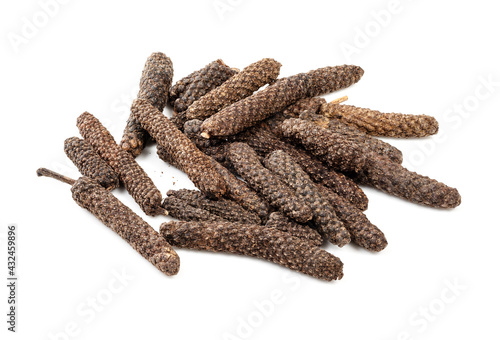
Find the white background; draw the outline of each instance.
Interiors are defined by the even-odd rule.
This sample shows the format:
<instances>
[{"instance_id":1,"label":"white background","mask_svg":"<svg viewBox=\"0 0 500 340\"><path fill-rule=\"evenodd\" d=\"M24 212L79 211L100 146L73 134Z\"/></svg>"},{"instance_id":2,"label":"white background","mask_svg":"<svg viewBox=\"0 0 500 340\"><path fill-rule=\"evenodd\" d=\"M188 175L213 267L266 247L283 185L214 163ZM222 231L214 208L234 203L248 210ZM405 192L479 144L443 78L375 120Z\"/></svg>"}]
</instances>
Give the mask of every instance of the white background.
<instances>
[{"instance_id":1,"label":"white background","mask_svg":"<svg viewBox=\"0 0 500 340\"><path fill-rule=\"evenodd\" d=\"M269 339L328 338L351 339L442 339L499 338L498 241L498 137L500 93L499 13L493 1L387 1L272 1L256 0L154 1L68 1L44 16L43 1L3 1L0 7L1 37L0 81L2 129L0 264L1 339L129 339ZM348 95L350 104L387 111L433 114L440 122L440 135L420 140L390 140L405 153L405 165L460 189L463 205L450 211L425 208L366 188L371 203L366 215L385 232L390 245L378 255L353 246L325 248L343 260L345 277L339 282L323 282L261 260L228 255L179 250L181 269L177 277L165 277L105 226L71 200L70 186L34 175L37 167L46 166L76 178L79 174L63 153L63 139L78 134L75 117L87 110L99 118L119 141L146 57L159 50L172 58L175 70L174 81L220 57L230 66L241 68L266 56L282 62L282 77L324 66L351 63L362 66L366 73L359 83L326 99ZM6 332L7 295L5 234L7 223L18 223L18 297L18 334ZM138 160L164 195L171 188L193 187L183 174L160 161L152 144ZM168 218L147 218L123 188L114 193L156 228ZM124 270L125 284L113 279ZM98 312L88 303L97 298ZM25 28L34 22L36 31ZM265 305L265 314L255 304Z\"/></svg>"}]
</instances>

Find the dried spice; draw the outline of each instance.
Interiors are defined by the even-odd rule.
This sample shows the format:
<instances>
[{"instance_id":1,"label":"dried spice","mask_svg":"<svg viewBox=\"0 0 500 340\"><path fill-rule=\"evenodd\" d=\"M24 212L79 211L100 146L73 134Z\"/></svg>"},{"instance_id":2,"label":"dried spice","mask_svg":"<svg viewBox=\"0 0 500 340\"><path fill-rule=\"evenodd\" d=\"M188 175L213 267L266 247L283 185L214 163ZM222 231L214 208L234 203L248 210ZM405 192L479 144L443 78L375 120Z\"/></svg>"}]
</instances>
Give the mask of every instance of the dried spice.
<instances>
[{"instance_id":1,"label":"dried spice","mask_svg":"<svg viewBox=\"0 0 500 340\"><path fill-rule=\"evenodd\" d=\"M318 112L323 104L326 104L326 100L321 97L311 97L309 98L305 98L300 100L286 108L283 112L284 116L291 118L297 118L302 112L306 111L310 113L318 113Z\"/></svg>"},{"instance_id":2,"label":"dried spice","mask_svg":"<svg viewBox=\"0 0 500 340\"><path fill-rule=\"evenodd\" d=\"M184 171L195 185L208 196L218 198L225 194L227 189L225 181L214 168L209 158L204 154L181 132L171 123L169 119L147 101L136 99L132 105L132 114L134 118L139 121L144 128L164 149L176 163L182 171Z\"/></svg>"},{"instance_id":3,"label":"dried spice","mask_svg":"<svg viewBox=\"0 0 500 340\"><path fill-rule=\"evenodd\" d=\"M183 112L194 102L215 88L221 85L233 76L238 73L238 70L230 68L220 59L212 62L203 68L188 75L187 77L183 78L170 88L169 95L169 101L176 112Z\"/></svg>"},{"instance_id":4,"label":"dried spice","mask_svg":"<svg viewBox=\"0 0 500 340\"><path fill-rule=\"evenodd\" d=\"M337 119L331 119L324 116L306 112L302 112L298 118L309 121L321 127L343 135L354 142L365 145L367 149L376 153L382 156L386 156L393 161L401 164L403 160L402 152L398 149L390 144L366 134L354 127L343 123Z\"/></svg>"},{"instance_id":5,"label":"dried spice","mask_svg":"<svg viewBox=\"0 0 500 340\"><path fill-rule=\"evenodd\" d=\"M318 184L317 187L322 196L327 199L335 211L337 215L351 235L351 240L358 245L368 250L378 252L384 249L387 245L387 241L382 231L370 222L364 213L352 205L343 198L324 186Z\"/></svg>"},{"instance_id":6,"label":"dried spice","mask_svg":"<svg viewBox=\"0 0 500 340\"><path fill-rule=\"evenodd\" d=\"M216 139L206 139L201 136L201 126L203 121L197 119L193 119L185 122L184 127L184 133L199 149L203 151L205 149L210 147L219 145L223 141Z\"/></svg>"},{"instance_id":7,"label":"dried spice","mask_svg":"<svg viewBox=\"0 0 500 340\"><path fill-rule=\"evenodd\" d=\"M272 173L262 165L255 151L246 144L242 143L232 143L228 149L228 157L231 162L238 173L250 186L264 197L269 203L297 222L304 223L312 219L312 212L311 208L295 195L294 191L280 180L277 176Z\"/></svg>"},{"instance_id":8,"label":"dried spice","mask_svg":"<svg viewBox=\"0 0 500 340\"><path fill-rule=\"evenodd\" d=\"M300 238L307 241L315 246L320 246L323 242L323 238L318 232L307 225L303 225L291 220L280 212L274 212L270 214L265 226L270 228L274 228L281 231L288 233L292 236Z\"/></svg>"},{"instance_id":9,"label":"dried spice","mask_svg":"<svg viewBox=\"0 0 500 340\"><path fill-rule=\"evenodd\" d=\"M173 116L168 119L172 122L175 127L181 131L183 131L184 125L188 120L187 119L186 115L186 111L182 111L182 112L174 114Z\"/></svg>"},{"instance_id":10,"label":"dried spice","mask_svg":"<svg viewBox=\"0 0 500 340\"><path fill-rule=\"evenodd\" d=\"M349 105L340 105L335 103L329 104L322 105L320 113L328 117L335 118L346 124L351 125L368 134L376 136L382 136L403 138L420 137L430 136L438 132L439 125L435 118L427 115L413 115L397 113L382 113L378 111Z\"/></svg>"},{"instance_id":11,"label":"dried spice","mask_svg":"<svg viewBox=\"0 0 500 340\"><path fill-rule=\"evenodd\" d=\"M85 176L95 179L100 185L109 190L113 190L119 186L119 178L117 174L97 153L89 144L82 139L76 137L72 137L65 140L64 145L64 150L69 159L73 162L80 172Z\"/></svg>"},{"instance_id":12,"label":"dried spice","mask_svg":"<svg viewBox=\"0 0 500 340\"><path fill-rule=\"evenodd\" d=\"M163 214L163 210L161 207L161 201L162 197L160 192L146 173L130 154L117 145L114 139L107 129L99 122L99 120L89 113L85 112L78 117L77 124L80 133L99 155L103 159L108 163L119 176L126 189L147 215L153 215Z\"/></svg>"},{"instance_id":13,"label":"dried spice","mask_svg":"<svg viewBox=\"0 0 500 340\"><path fill-rule=\"evenodd\" d=\"M37 171L37 175L51 177L72 185L71 189L73 198L77 204L91 213L107 226L119 235L146 259L162 272L168 275L174 275L178 273L180 264L180 260L177 254L161 235L150 226L140 217L108 191L101 186L93 179L86 177L82 177L75 181L43 168Z\"/></svg>"},{"instance_id":14,"label":"dried spice","mask_svg":"<svg viewBox=\"0 0 500 340\"><path fill-rule=\"evenodd\" d=\"M211 91L193 103L187 110L187 115L188 119L204 119L211 116L227 106L249 96L263 86L272 82L278 77L281 64L273 59L265 58L246 67L240 72L232 77L220 86Z\"/></svg>"},{"instance_id":15,"label":"dried spice","mask_svg":"<svg viewBox=\"0 0 500 340\"><path fill-rule=\"evenodd\" d=\"M178 190L171 190L167 192L168 197L174 197L183 201L193 207L206 210L212 214L216 215L227 221L251 224L260 224L261 220L258 215L245 209L237 203L230 200L221 198L217 200L213 200L203 195L200 191L185 189Z\"/></svg>"},{"instance_id":16,"label":"dried spice","mask_svg":"<svg viewBox=\"0 0 500 340\"><path fill-rule=\"evenodd\" d=\"M275 83L262 90L223 109L216 114L205 120L202 126L202 135L207 138L233 135L244 130L269 117L276 113L281 112L289 106L301 99L339 90L355 83L362 77L363 71L360 67L347 65L321 68L307 73L302 73L289 77L280 79Z\"/></svg>"},{"instance_id":17,"label":"dried spice","mask_svg":"<svg viewBox=\"0 0 500 340\"><path fill-rule=\"evenodd\" d=\"M161 224L160 231L166 240L176 247L237 254L261 258L314 277L319 279L328 280L341 279L343 275L343 264L337 257L299 238L294 237L282 231L263 226L243 224L231 222L170 222Z\"/></svg>"},{"instance_id":18,"label":"dried spice","mask_svg":"<svg viewBox=\"0 0 500 340\"><path fill-rule=\"evenodd\" d=\"M162 207L168 212L169 216L176 218L183 221L220 221L225 219L210 213L209 211L191 206L187 201L174 197L167 197L163 200Z\"/></svg>"},{"instance_id":19,"label":"dried spice","mask_svg":"<svg viewBox=\"0 0 500 340\"><path fill-rule=\"evenodd\" d=\"M155 107L162 112L168 99L168 90L171 86L173 74L173 66L171 60L164 54L160 52L156 52L149 57L142 72L140 83L140 89L138 94L138 98L147 100ZM144 148L148 138L147 132L141 127L140 123L129 116L120 145L125 150L130 153L135 157L139 155Z\"/></svg>"},{"instance_id":20,"label":"dried spice","mask_svg":"<svg viewBox=\"0 0 500 340\"><path fill-rule=\"evenodd\" d=\"M350 235L341 221L337 217L333 208L327 200L319 192L315 184L310 178L292 158L282 150L276 150L268 155L264 160L265 167L275 173L285 183L290 187L295 190L295 194L307 204L313 210L313 223L320 234L326 238L332 243L342 247L350 242Z\"/></svg>"},{"instance_id":21,"label":"dried spice","mask_svg":"<svg viewBox=\"0 0 500 340\"><path fill-rule=\"evenodd\" d=\"M359 171L363 168L365 161L365 155L367 151L365 147L348 139L342 135L320 127L310 122L292 118L284 121L281 128L284 137L293 139L303 145L305 149L309 151L333 168L342 171Z\"/></svg>"},{"instance_id":22,"label":"dried spice","mask_svg":"<svg viewBox=\"0 0 500 340\"><path fill-rule=\"evenodd\" d=\"M457 189L449 187L442 183L430 178L408 170L401 165L390 161L385 157L370 153L368 157L363 171L357 174L352 174L356 180L365 185L369 185L392 195L406 199L412 202L434 207L443 208L454 208L461 204L461 197Z\"/></svg>"}]
</instances>

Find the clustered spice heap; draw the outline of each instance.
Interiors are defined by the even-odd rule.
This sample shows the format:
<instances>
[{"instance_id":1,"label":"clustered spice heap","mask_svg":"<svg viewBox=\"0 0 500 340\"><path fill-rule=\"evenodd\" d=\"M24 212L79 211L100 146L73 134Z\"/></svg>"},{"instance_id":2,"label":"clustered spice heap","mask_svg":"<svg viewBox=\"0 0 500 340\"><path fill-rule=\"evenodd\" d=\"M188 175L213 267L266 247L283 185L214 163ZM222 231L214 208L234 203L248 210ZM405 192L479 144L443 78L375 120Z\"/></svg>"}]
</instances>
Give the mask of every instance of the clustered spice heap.
<instances>
[{"instance_id":1,"label":"clustered spice heap","mask_svg":"<svg viewBox=\"0 0 500 340\"><path fill-rule=\"evenodd\" d=\"M320 247L327 241L341 247L351 242L371 252L381 252L388 244L384 233L367 218L368 199L359 185L368 185L408 201L438 208L455 208L461 203L461 197L457 190L435 180L408 170L402 166L402 151L376 137L416 138L430 136L438 132L438 122L431 116L388 113L343 104L347 96L328 102L321 95L345 88L359 81L364 72L360 67L349 65L327 67L278 79L281 64L273 59L265 58L239 70L229 67L220 58L179 80L172 87L173 63L164 53L156 52L148 58L141 77L139 94L133 103L120 146L96 117L86 111L77 118L77 125L83 138L74 137L66 139L63 150L83 176L75 180L43 168L37 170L37 175L55 178L72 185L73 199L123 238L146 259L168 276L177 274L180 264L179 257L172 247L238 254L264 259L322 280L337 280L343 277L343 263L336 257ZM164 197L135 158L141 153L150 137L157 144L157 154L162 160L183 171L199 190L183 189L169 190ZM110 192L121 185L125 188L147 215L167 215L178 220L162 224L158 233ZM170 118L162 112L168 103L174 111Z\"/></svg>"}]
</instances>

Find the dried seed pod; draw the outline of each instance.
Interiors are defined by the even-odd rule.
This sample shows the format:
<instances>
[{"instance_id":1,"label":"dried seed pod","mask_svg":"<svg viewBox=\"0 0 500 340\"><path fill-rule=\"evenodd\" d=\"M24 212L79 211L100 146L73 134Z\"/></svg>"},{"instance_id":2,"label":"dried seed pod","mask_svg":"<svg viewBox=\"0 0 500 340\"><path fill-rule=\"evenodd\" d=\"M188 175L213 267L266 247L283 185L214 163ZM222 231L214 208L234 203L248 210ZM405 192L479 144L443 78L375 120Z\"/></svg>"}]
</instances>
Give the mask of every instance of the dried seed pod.
<instances>
[{"instance_id":1,"label":"dried seed pod","mask_svg":"<svg viewBox=\"0 0 500 340\"><path fill-rule=\"evenodd\" d=\"M72 137L65 140L64 145L64 150L69 159L74 163L82 175L95 179L100 185L109 190L112 190L119 187L119 178L117 174L97 153L89 144L82 139L76 137Z\"/></svg>"},{"instance_id":2,"label":"dried seed pod","mask_svg":"<svg viewBox=\"0 0 500 340\"><path fill-rule=\"evenodd\" d=\"M71 189L73 198L77 204L91 213L107 226L119 235L133 247L139 253L161 271L168 275L174 275L178 273L180 264L179 258L177 254L161 235L150 226L140 217L116 198L113 194L102 187L93 179L86 177L82 177L75 181L43 168L36 171L37 175L51 177L72 185Z\"/></svg>"},{"instance_id":3,"label":"dried seed pod","mask_svg":"<svg viewBox=\"0 0 500 340\"><path fill-rule=\"evenodd\" d=\"M320 234L326 238L332 243L342 247L350 242L350 235L341 221L337 217L333 208L326 199L320 193L312 180L292 158L282 150L276 150L268 155L264 160L264 165L281 179L286 184L290 187L295 190L295 194L307 204L313 210L313 223Z\"/></svg>"},{"instance_id":4,"label":"dried seed pod","mask_svg":"<svg viewBox=\"0 0 500 340\"><path fill-rule=\"evenodd\" d=\"M176 112L180 112L184 111L194 102L215 88L221 85L233 76L238 73L238 71L229 67L220 59L212 62L201 69L190 74L186 77L182 79L170 88L169 94L169 102L174 108Z\"/></svg>"},{"instance_id":5,"label":"dried seed pod","mask_svg":"<svg viewBox=\"0 0 500 340\"><path fill-rule=\"evenodd\" d=\"M171 190L166 193L170 197L174 197L183 201L193 207L200 209L204 209L214 215L216 215L227 221L251 224L260 224L261 220L258 215L246 210L236 202L226 199L221 198L217 200L212 200L205 196L198 190L181 189L179 190Z\"/></svg>"},{"instance_id":6,"label":"dried seed pod","mask_svg":"<svg viewBox=\"0 0 500 340\"><path fill-rule=\"evenodd\" d=\"M413 115L397 113L382 113L378 111L349 105L329 104L322 105L320 113L328 117L335 118L346 124L351 125L368 134L376 136L382 136L403 138L420 137L429 136L438 133L439 124L435 118L427 115Z\"/></svg>"},{"instance_id":7,"label":"dried seed pod","mask_svg":"<svg viewBox=\"0 0 500 340\"><path fill-rule=\"evenodd\" d=\"M142 72L140 83L140 89L138 94L138 98L147 100L155 107L162 112L168 99L168 90L171 86L173 74L173 66L171 60L164 54L160 52L156 52L149 57ZM124 132L121 143L121 147L135 157L139 155L144 148L148 138L148 134L135 119L129 116Z\"/></svg>"},{"instance_id":8,"label":"dried seed pod","mask_svg":"<svg viewBox=\"0 0 500 340\"><path fill-rule=\"evenodd\" d=\"M176 218L183 221L220 221L225 220L219 216L210 213L209 211L191 206L187 201L174 197L167 197L163 200L162 207L168 212L169 216Z\"/></svg>"},{"instance_id":9,"label":"dried seed pod","mask_svg":"<svg viewBox=\"0 0 500 340\"><path fill-rule=\"evenodd\" d=\"M81 134L84 138L93 148L113 169L119 176L121 181L127 190L145 213L152 216L165 213L161 207L161 201L162 197L160 192L146 173L130 154L117 145L114 139L107 129L99 122L99 120L86 111L77 118L77 126Z\"/></svg>"},{"instance_id":10,"label":"dried seed pod","mask_svg":"<svg viewBox=\"0 0 500 340\"><path fill-rule=\"evenodd\" d=\"M286 108L283 112L284 116L291 118L297 118L301 113L305 111L316 114L320 109L322 105L327 103L325 99L321 97L312 97L306 98L300 100Z\"/></svg>"},{"instance_id":11,"label":"dried seed pod","mask_svg":"<svg viewBox=\"0 0 500 340\"><path fill-rule=\"evenodd\" d=\"M185 122L184 127L184 133L199 149L203 151L205 149L210 147L219 145L223 141L218 139L205 139L200 135L201 131L201 125L203 121L197 119L193 119Z\"/></svg>"},{"instance_id":12,"label":"dried seed pod","mask_svg":"<svg viewBox=\"0 0 500 340\"><path fill-rule=\"evenodd\" d=\"M262 165L255 151L246 144L242 143L232 143L228 149L228 157L231 162L238 173L251 187L262 195L272 205L294 220L300 223L304 223L312 219L312 212L311 208L295 195L294 191L280 180L277 176L272 173Z\"/></svg>"},{"instance_id":13,"label":"dried seed pod","mask_svg":"<svg viewBox=\"0 0 500 340\"><path fill-rule=\"evenodd\" d=\"M369 185L392 195L406 199L412 202L434 207L443 208L454 208L461 204L461 197L457 189L449 187L442 183L428 177L410 171L399 164L392 162L385 157L370 153L368 157L363 171L357 174L353 174L358 182Z\"/></svg>"},{"instance_id":14,"label":"dried seed pod","mask_svg":"<svg viewBox=\"0 0 500 340\"><path fill-rule=\"evenodd\" d=\"M269 117L278 112L282 111L299 100L304 98L317 96L326 93L335 91L350 86L359 80L363 74L361 67L345 65L334 67L327 67L285 78L280 79L275 83L264 89L223 109L216 114L205 120L202 126L202 135L207 138L233 135L244 130Z\"/></svg>"},{"instance_id":15,"label":"dried seed pod","mask_svg":"<svg viewBox=\"0 0 500 340\"><path fill-rule=\"evenodd\" d=\"M337 257L317 247L313 246L308 242L292 236L282 231L257 225L242 224L231 222L170 222L161 224L160 231L167 241L180 248L185 248L237 254L261 258L314 277L329 281L342 278L343 274L342 270L343 264Z\"/></svg>"},{"instance_id":16,"label":"dried seed pod","mask_svg":"<svg viewBox=\"0 0 500 340\"><path fill-rule=\"evenodd\" d=\"M320 246L323 242L323 238L318 232L307 225L303 225L295 222L279 212L274 212L270 214L265 226L270 228L274 228L281 231L285 232L295 237L305 240L315 246Z\"/></svg>"},{"instance_id":17,"label":"dried seed pod","mask_svg":"<svg viewBox=\"0 0 500 340\"><path fill-rule=\"evenodd\" d=\"M303 145L306 149L326 163L330 166L341 171L359 171L363 168L365 161L366 148L358 143L353 142L342 135L320 127L310 122L292 118L284 121L281 128L284 137L293 139Z\"/></svg>"},{"instance_id":18,"label":"dried seed pod","mask_svg":"<svg viewBox=\"0 0 500 340\"><path fill-rule=\"evenodd\" d=\"M393 161L401 164L403 160L403 156L401 151L388 143L368 135L354 127L343 123L340 120L327 118L326 116L314 114L307 112L302 112L299 117L300 119L309 121L321 127L343 135L345 136L354 142L364 144L368 150L372 151L382 156L386 156Z\"/></svg>"},{"instance_id":19,"label":"dried seed pod","mask_svg":"<svg viewBox=\"0 0 500 340\"><path fill-rule=\"evenodd\" d=\"M188 119L204 119L211 116L227 106L249 96L263 86L272 82L278 77L281 64L273 59L265 58L246 67L240 72L232 77L220 86L211 91L193 103L187 110L187 115Z\"/></svg>"},{"instance_id":20,"label":"dried seed pod","mask_svg":"<svg viewBox=\"0 0 500 340\"><path fill-rule=\"evenodd\" d=\"M351 240L358 245L368 250L378 252L384 249L387 245L387 241L382 231L370 222L364 213L352 205L343 198L324 186L317 184L317 187L322 196L327 199L335 211L337 215L351 235Z\"/></svg>"},{"instance_id":21,"label":"dried seed pod","mask_svg":"<svg viewBox=\"0 0 500 340\"><path fill-rule=\"evenodd\" d=\"M165 150L179 166L181 170L185 172L193 183L208 196L213 197L220 197L226 193L227 187L225 181L214 168L209 158L204 154L181 132L171 123L169 119L147 101L136 99L132 105L132 114L134 118L139 121L144 128Z\"/></svg>"},{"instance_id":22,"label":"dried seed pod","mask_svg":"<svg viewBox=\"0 0 500 340\"><path fill-rule=\"evenodd\" d=\"M184 125L188 120L186 116L186 111L179 112L175 112L174 110L174 115L168 119L174 124L175 127L181 131L183 131L184 127Z\"/></svg>"}]
</instances>

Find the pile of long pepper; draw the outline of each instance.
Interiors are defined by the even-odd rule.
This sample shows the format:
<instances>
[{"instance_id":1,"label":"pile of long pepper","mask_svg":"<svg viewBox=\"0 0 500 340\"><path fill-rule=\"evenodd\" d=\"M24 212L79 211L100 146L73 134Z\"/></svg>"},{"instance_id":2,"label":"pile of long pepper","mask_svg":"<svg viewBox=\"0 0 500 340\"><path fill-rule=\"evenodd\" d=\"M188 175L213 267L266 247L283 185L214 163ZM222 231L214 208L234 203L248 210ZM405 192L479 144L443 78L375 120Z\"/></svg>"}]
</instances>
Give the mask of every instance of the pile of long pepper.
<instances>
[{"instance_id":1,"label":"pile of long pepper","mask_svg":"<svg viewBox=\"0 0 500 340\"><path fill-rule=\"evenodd\" d=\"M94 115L86 112L77 117L77 125L83 138L71 137L64 142L64 151L83 175L77 181L44 168L36 170L39 176L51 177L72 185L73 199L123 238L146 259L167 275L175 275L179 272L180 260L173 247L241 254L265 259L311 276L328 281L343 278L343 265L339 258L320 248L326 241L341 247L351 242L373 252L379 252L388 245L382 231L368 220L363 211L367 209L368 200L359 185L367 185L412 202L438 208L455 208L461 203L461 197L457 190L437 181L408 170L401 165L403 158L401 151L374 136L401 138L427 137L438 132L438 122L431 116L388 113L343 104L344 98L327 103L321 96L358 83L364 72L360 67L349 65L322 68L278 79L281 63L267 57L240 70L228 66L219 58L173 84L173 63L165 54L157 52L148 57L142 73L139 92L131 107L131 112L120 145ZM199 190L170 190L165 198L135 159L149 141L155 141L159 158L183 171ZM159 233L110 193L120 185L124 186L147 216L168 215L179 220L161 224ZM167 105L174 108L170 118L163 112Z\"/></svg>"}]
</instances>

